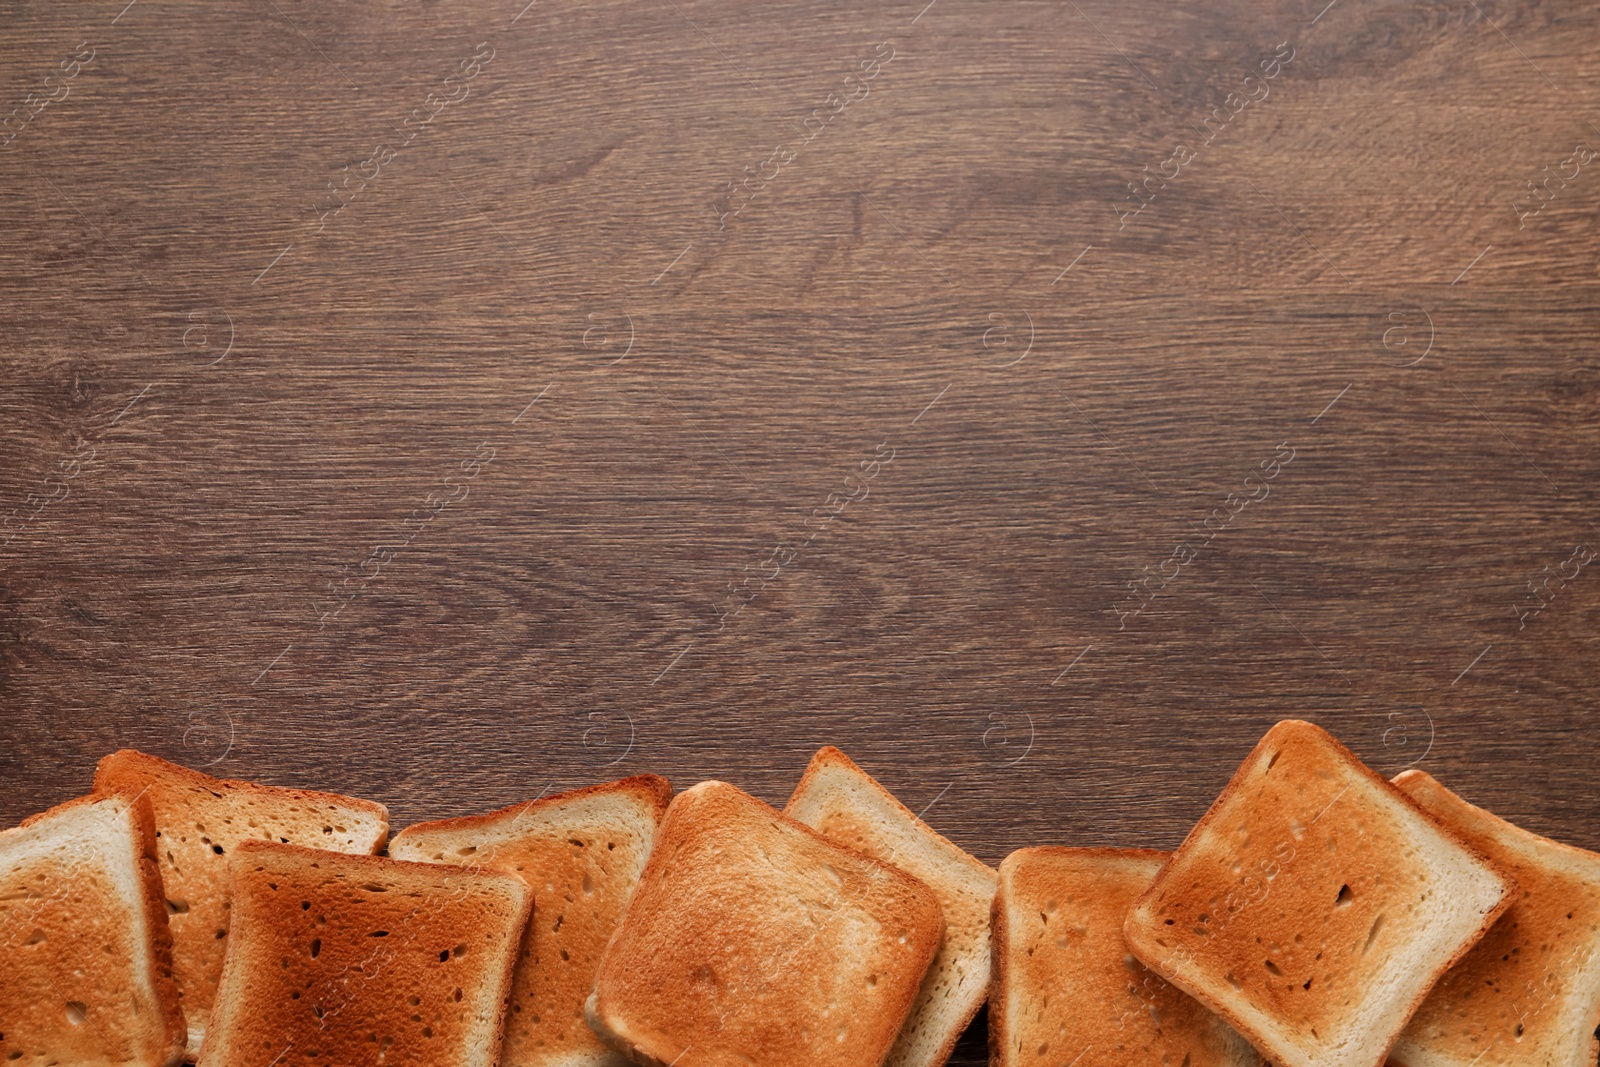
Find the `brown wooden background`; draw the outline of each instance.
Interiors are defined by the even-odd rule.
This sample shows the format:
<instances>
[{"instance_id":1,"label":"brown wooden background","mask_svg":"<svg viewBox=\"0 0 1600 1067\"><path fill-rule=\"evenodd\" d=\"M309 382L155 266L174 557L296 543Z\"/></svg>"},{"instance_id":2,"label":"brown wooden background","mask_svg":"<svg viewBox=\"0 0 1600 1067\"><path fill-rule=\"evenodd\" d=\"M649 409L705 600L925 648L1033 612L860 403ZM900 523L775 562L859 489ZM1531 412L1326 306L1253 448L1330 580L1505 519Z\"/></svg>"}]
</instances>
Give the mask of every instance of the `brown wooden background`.
<instances>
[{"instance_id":1,"label":"brown wooden background","mask_svg":"<svg viewBox=\"0 0 1600 1067\"><path fill-rule=\"evenodd\" d=\"M98 756L126 745L237 777L342 790L386 802L398 827L649 768L684 784L719 776L781 804L814 747L838 743L936 826L988 862L1034 842L1175 846L1264 728L1286 715L1320 721L1386 774L1417 761L1470 798L1538 831L1600 849L1595 730L1600 575L1574 562L1597 547L1597 208L1600 204L1599 12L1580 3L1262 0L738 4L720 0L319 5L297 0L0 4L0 114L16 107L0 179L0 824L84 791ZM1295 457L1133 617L1129 582L1174 569L1173 548L1289 448ZM1128 184L1179 167L1134 218ZM754 198L722 223L727 182L747 179Z\"/></svg>"}]
</instances>

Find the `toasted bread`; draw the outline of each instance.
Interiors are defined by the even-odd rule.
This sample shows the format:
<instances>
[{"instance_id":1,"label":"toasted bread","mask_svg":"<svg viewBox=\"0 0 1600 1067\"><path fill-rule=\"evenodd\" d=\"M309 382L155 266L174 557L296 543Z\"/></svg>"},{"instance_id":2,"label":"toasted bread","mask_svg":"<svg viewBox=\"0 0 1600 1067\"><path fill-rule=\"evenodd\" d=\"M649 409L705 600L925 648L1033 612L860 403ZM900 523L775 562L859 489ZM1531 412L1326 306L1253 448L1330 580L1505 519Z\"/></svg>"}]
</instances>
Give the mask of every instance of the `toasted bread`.
<instances>
[{"instance_id":1,"label":"toasted bread","mask_svg":"<svg viewBox=\"0 0 1600 1067\"><path fill-rule=\"evenodd\" d=\"M495 1067L516 954L531 907L532 893L517 876L247 840L234 851L231 866L232 923L221 982L198 1067L263 1067L283 1063L360 1067L413 1064L449 1064L453 1067Z\"/></svg>"},{"instance_id":2,"label":"toasted bread","mask_svg":"<svg viewBox=\"0 0 1600 1067\"><path fill-rule=\"evenodd\" d=\"M1600 855L1570 847L1523 830L1460 798L1423 771L1402 772L1393 782L1445 827L1491 859L1514 879L1518 888L1511 905L1485 935L1432 989L1392 1050L1389 1062L1396 1067L1479 1067L1594 1067L1600 1054L1595 1028L1600 1025Z\"/></svg>"},{"instance_id":3,"label":"toasted bread","mask_svg":"<svg viewBox=\"0 0 1600 1067\"><path fill-rule=\"evenodd\" d=\"M517 873L530 884L538 921L528 923L516 965L501 1061L503 1067L610 1067L626 1061L601 1043L583 1019L583 1004L592 989L601 954L646 863L672 792L666 778L644 775L519 804L487 815L442 820L410 826L390 840L389 855L398 859L451 864Z\"/></svg>"},{"instance_id":4,"label":"toasted bread","mask_svg":"<svg viewBox=\"0 0 1600 1067\"><path fill-rule=\"evenodd\" d=\"M1129 951L1121 930L1127 913L1167 858L1168 853L1128 849L1037 847L1015 851L1000 864L1000 887L993 904L995 975L988 1015L992 1067L1125 1067L1136 1064L1184 1064L1193 1067L1260 1067L1262 1062L1253 1047L1204 1006L1144 967Z\"/></svg>"},{"instance_id":5,"label":"toasted bread","mask_svg":"<svg viewBox=\"0 0 1600 1067\"><path fill-rule=\"evenodd\" d=\"M4 956L4 974L0 981L0 1063L18 1065L71 1064L77 1067L160 1067L181 1062L185 1043L184 1019L171 973L170 943L154 851L154 831L149 801L135 794L85 797L59 805L0 834L0 947Z\"/></svg>"},{"instance_id":6,"label":"toasted bread","mask_svg":"<svg viewBox=\"0 0 1600 1067\"><path fill-rule=\"evenodd\" d=\"M939 898L945 922L945 936L926 975L912 1010L887 1060L886 1067L937 1067L947 1061L958 1039L987 998L990 974L990 909L997 883L997 873L931 829L837 748L826 747L816 753L785 808L785 813L831 838L875 858L899 867L929 885Z\"/></svg>"},{"instance_id":7,"label":"toasted bread","mask_svg":"<svg viewBox=\"0 0 1600 1067\"><path fill-rule=\"evenodd\" d=\"M944 925L938 898L929 887L906 873L832 841L724 782L703 782L673 798L660 828L656 846L601 963L585 1016L605 1041L645 1067L788 1067L878 1067L888 1055L941 940Z\"/></svg>"},{"instance_id":8,"label":"toasted bread","mask_svg":"<svg viewBox=\"0 0 1600 1067\"><path fill-rule=\"evenodd\" d=\"M1435 980L1479 939L1510 902L1511 881L1316 726L1290 719L1271 728L1129 914L1124 933L1138 958L1213 1009L1280 1067L1381 1067L1390 1047Z\"/></svg>"},{"instance_id":9,"label":"toasted bread","mask_svg":"<svg viewBox=\"0 0 1600 1067\"><path fill-rule=\"evenodd\" d=\"M229 922L227 895L228 857L239 843L255 838L347 852L376 853L387 837L387 811L382 805L332 794L220 779L132 750L121 750L101 759L95 777L95 789L144 791L154 809L159 860L173 945L173 970L189 1026L188 1057L198 1054L220 976Z\"/></svg>"}]
</instances>

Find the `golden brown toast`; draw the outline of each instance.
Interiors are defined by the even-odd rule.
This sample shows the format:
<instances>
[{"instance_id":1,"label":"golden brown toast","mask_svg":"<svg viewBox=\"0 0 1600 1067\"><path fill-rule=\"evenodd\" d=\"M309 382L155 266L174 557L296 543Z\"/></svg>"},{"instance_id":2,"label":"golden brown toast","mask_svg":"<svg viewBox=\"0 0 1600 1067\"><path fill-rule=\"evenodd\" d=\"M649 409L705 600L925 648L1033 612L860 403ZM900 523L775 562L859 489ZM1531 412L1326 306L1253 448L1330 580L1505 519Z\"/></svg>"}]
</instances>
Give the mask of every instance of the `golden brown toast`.
<instances>
[{"instance_id":1,"label":"golden brown toast","mask_svg":"<svg viewBox=\"0 0 1600 1067\"><path fill-rule=\"evenodd\" d=\"M840 843L902 869L929 885L939 898L945 921L945 935L886 1063L887 1067L937 1067L947 1061L958 1039L987 998L990 974L990 909L997 882L997 873L934 831L838 749L827 746L816 753L785 808L785 813Z\"/></svg>"},{"instance_id":2,"label":"golden brown toast","mask_svg":"<svg viewBox=\"0 0 1600 1067\"><path fill-rule=\"evenodd\" d=\"M515 805L490 814L428 822L405 828L390 841L389 854L394 858L504 871L521 875L533 891L536 921L528 923L516 964L501 1067L603 1067L626 1062L600 1042L583 1018L583 1004L592 990L601 955L645 866L672 792L666 778L643 775Z\"/></svg>"},{"instance_id":3,"label":"golden brown toast","mask_svg":"<svg viewBox=\"0 0 1600 1067\"><path fill-rule=\"evenodd\" d=\"M0 833L0 946L5 964L0 976L0 1064L21 1067L56 1063L90 1067L162 1067L182 1061L186 1029L171 971L170 944L154 853L154 829L148 800L135 794L103 794L73 800L25 820L20 826Z\"/></svg>"},{"instance_id":4,"label":"golden brown toast","mask_svg":"<svg viewBox=\"0 0 1600 1067\"><path fill-rule=\"evenodd\" d=\"M387 834L387 811L382 805L332 794L216 778L143 753L124 749L101 759L95 777L95 790L130 790L146 794L154 808L159 861L173 946L173 969L189 1026L188 1056L197 1055L221 973L229 921L227 897L228 859L235 846L248 839L271 840L339 851L373 853L381 849Z\"/></svg>"},{"instance_id":5,"label":"golden brown toast","mask_svg":"<svg viewBox=\"0 0 1600 1067\"><path fill-rule=\"evenodd\" d=\"M1510 881L1486 859L1440 827L1405 795L1363 765L1324 730L1291 719L1272 727L1132 910L1125 926L1126 938L1141 961L1215 1010L1279 1067L1381 1067L1390 1047L1435 980L1476 942L1510 902Z\"/></svg>"},{"instance_id":6,"label":"golden brown toast","mask_svg":"<svg viewBox=\"0 0 1600 1067\"><path fill-rule=\"evenodd\" d=\"M1168 853L1129 849L1038 847L1015 851L1000 864L1000 888L994 902L995 975L989 1010L991 1067L1125 1067L1148 1064L1187 1065L1191 1067L1259 1067L1263 1061L1247 1042L1204 1006L1142 965L1131 953L1123 937L1123 924L1129 910L1166 860Z\"/></svg>"},{"instance_id":7,"label":"golden brown toast","mask_svg":"<svg viewBox=\"0 0 1600 1067\"><path fill-rule=\"evenodd\" d=\"M271 1067L285 1063L351 1067L447 1064L456 1067L495 1067L514 962L533 899L524 881L512 875L338 853L262 841L245 841L233 852L230 892L233 915L221 982L198 1067Z\"/></svg>"},{"instance_id":8,"label":"golden brown toast","mask_svg":"<svg viewBox=\"0 0 1600 1067\"><path fill-rule=\"evenodd\" d=\"M1486 856L1515 880L1518 889L1510 906L1488 932L1432 989L1390 1053L1390 1063L1398 1067L1533 1067L1594 1067L1600 1054L1595 1028L1600 1025L1600 855L1567 846L1517 827L1465 801L1422 771L1403 772L1393 782L1443 825Z\"/></svg>"},{"instance_id":9,"label":"golden brown toast","mask_svg":"<svg viewBox=\"0 0 1600 1067\"><path fill-rule=\"evenodd\" d=\"M937 895L909 874L831 841L726 783L703 782L675 797L660 828L655 850L603 958L585 1015L602 1038L640 1064L683 1067L878 1067L888 1054L940 942L944 926Z\"/></svg>"}]
</instances>

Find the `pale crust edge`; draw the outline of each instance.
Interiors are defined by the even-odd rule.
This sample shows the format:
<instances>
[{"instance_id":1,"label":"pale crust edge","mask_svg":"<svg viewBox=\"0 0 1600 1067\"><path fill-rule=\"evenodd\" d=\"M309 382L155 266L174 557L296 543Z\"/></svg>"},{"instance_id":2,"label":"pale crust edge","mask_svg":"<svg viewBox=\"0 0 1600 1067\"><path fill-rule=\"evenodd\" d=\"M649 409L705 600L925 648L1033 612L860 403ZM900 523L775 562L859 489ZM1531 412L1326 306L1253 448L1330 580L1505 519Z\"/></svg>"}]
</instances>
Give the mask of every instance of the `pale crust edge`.
<instances>
[{"instance_id":1,"label":"pale crust edge","mask_svg":"<svg viewBox=\"0 0 1600 1067\"><path fill-rule=\"evenodd\" d=\"M988 1060L991 1067L1008 1067L1004 1039L1006 1027L1005 1001L1003 977L1009 970L1009 955L1008 951L1009 925L1005 915L1005 881L1007 874L1006 862L1002 861L1000 869L1000 883L991 904L991 973L987 1001L989 1007L987 1041Z\"/></svg>"},{"instance_id":2,"label":"pale crust edge","mask_svg":"<svg viewBox=\"0 0 1600 1067\"><path fill-rule=\"evenodd\" d=\"M588 797L626 793L650 804L658 828L673 795L669 779L653 774L642 774L509 805L490 812L425 821L409 825L395 834L390 843L406 843L416 836L440 833L458 833L491 828L507 817L534 814Z\"/></svg>"},{"instance_id":3,"label":"pale crust edge","mask_svg":"<svg viewBox=\"0 0 1600 1067\"><path fill-rule=\"evenodd\" d=\"M985 864L938 832L909 809L871 775L864 770L839 749L833 746L824 746L814 754L783 810L785 816L813 783L822 770L830 765L843 767L857 775L874 791L907 818L915 828L933 838L954 856L959 856L964 864L993 878L997 876L996 869Z\"/></svg>"},{"instance_id":4,"label":"pale crust edge","mask_svg":"<svg viewBox=\"0 0 1600 1067\"><path fill-rule=\"evenodd\" d=\"M495 1015L490 1032L490 1041L485 1050L487 1067L498 1067L503 1049L507 1017L512 994L515 969L527 927L532 917L534 894L525 881L511 873L518 883L518 903L511 936L507 937Z\"/></svg>"},{"instance_id":5,"label":"pale crust edge","mask_svg":"<svg viewBox=\"0 0 1600 1067\"><path fill-rule=\"evenodd\" d=\"M386 844L389 826L389 811L382 803L330 792L272 785L244 780L221 778L133 749L121 749L104 757L98 762L93 786L97 792L123 791L130 787L141 788L145 785L130 772L135 766L143 773L209 789L214 784L221 784L233 791L256 795L277 801L292 796L298 799L336 804L377 817L381 826L370 852L376 855Z\"/></svg>"},{"instance_id":6,"label":"pale crust edge","mask_svg":"<svg viewBox=\"0 0 1600 1067\"><path fill-rule=\"evenodd\" d=\"M1516 884L1504 871L1437 821L1413 799L1372 770L1324 728L1302 720L1284 720L1270 728L1244 758L1219 795L1130 910L1124 925L1124 938L1137 957L1156 974L1210 1008L1253 1045L1269 1062L1286 1064L1276 1049L1228 1005L1199 990L1184 978L1166 973L1148 960L1161 955L1143 943L1142 934L1134 922L1140 910L1157 893L1175 865L1200 832L1214 820L1240 784L1240 770L1251 763L1280 727L1306 727L1330 744L1356 774L1367 778L1437 829L1439 833L1491 871L1502 884L1502 896L1477 928L1442 966L1436 967L1406 1010L1402 1024L1393 1033L1370 1067L1385 1067L1389 1051L1441 975L1451 967L1475 945L1513 901Z\"/></svg>"},{"instance_id":7,"label":"pale crust edge","mask_svg":"<svg viewBox=\"0 0 1600 1067\"><path fill-rule=\"evenodd\" d=\"M159 867L153 804L142 791L130 799L139 824L141 847L139 861L144 889L145 921L152 934L152 951L153 979L159 1000L164 1003L169 1051L168 1064L182 1063L187 1053L187 1022L183 1011L173 970L173 945L167 918L165 891Z\"/></svg>"},{"instance_id":8,"label":"pale crust edge","mask_svg":"<svg viewBox=\"0 0 1600 1067\"><path fill-rule=\"evenodd\" d=\"M666 1062L647 1055L620 1036L606 1024L598 1007L598 987L585 1000L584 1011L585 1020L595 1034L606 1047L641 1067L669 1067Z\"/></svg>"}]
</instances>

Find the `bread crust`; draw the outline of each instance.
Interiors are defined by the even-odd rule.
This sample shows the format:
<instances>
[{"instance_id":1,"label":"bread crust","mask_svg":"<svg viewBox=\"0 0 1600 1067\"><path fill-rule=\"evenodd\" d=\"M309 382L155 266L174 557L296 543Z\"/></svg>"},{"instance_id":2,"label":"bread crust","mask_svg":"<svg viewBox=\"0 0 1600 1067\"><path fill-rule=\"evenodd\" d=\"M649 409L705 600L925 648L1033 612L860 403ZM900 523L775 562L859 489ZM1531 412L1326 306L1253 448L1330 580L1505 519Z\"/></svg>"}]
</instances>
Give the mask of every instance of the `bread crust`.
<instances>
[{"instance_id":1,"label":"bread crust","mask_svg":"<svg viewBox=\"0 0 1600 1067\"><path fill-rule=\"evenodd\" d=\"M271 785L246 780L221 778L133 749L121 749L102 758L97 765L94 787L99 792L127 790L143 791L147 785L147 775L209 789L220 784L234 791L252 794L276 801L295 799L312 803L335 804L363 811L380 819L387 828L389 820L388 808L381 803L329 792Z\"/></svg>"},{"instance_id":2,"label":"bread crust","mask_svg":"<svg viewBox=\"0 0 1600 1067\"><path fill-rule=\"evenodd\" d=\"M508 805L490 812L443 818L411 824L392 836L389 847L423 834L450 833L466 833L494 827L505 818L536 814L555 809L587 797L626 792L647 801L652 805L658 822L665 813L672 797L672 788L667 778L653 774L641 774Z\"/></svg>"},{"instance_id":3,"label":"bread crust","mask_svg":"<svg viewBox=\"0 0 1600 1067\"><path fill-rule=\"evenodd\" d=\"M142 790L129 798L138 823L141 852L139 862L142 876L144 921L152 936L153 979L163 1008L167 1045L171 1052L167 1062L173 1064L183 1061L187 1039L187 1022L183 1012L173 971L173 947L166 911L164 890L157 857L155 822L152 803Z\"/></svg>"},{"instance_id":4,"label":"bread crust","mask_svg":"<svg viewBox=\"0 0 1600 1067\"><path fill-rule=\"evenodd\" d=\"M1149 903L1160 898L1182 866L1182 860L1230 809L1230 802L1243 790L1245 770L1253 768L1261 754L1271 745L1282 746L1298 732L1331 749L1344 770L1364 780L1389 799L1422 819L1442 836L1499 879L1502 889L1498 902L1484 914L1480 923L1446 960L1432 968L1427 980L1410 996L1402 1020L1413 1015L1437 979L1467 953L1511 903L1515 883L1488 858L1429 816L1415 801L1365 765L1351 751L1323 728L1301 720L1281 720L1254 746L1213 804L1197 823L1130 912L1124 927L1125 937L1137 956L1158 975L1206 1004L1275 1063L1282 1054L1271 1037L1260 1031L1234 1004L1218 996L1183 973L1164 965L1162 952L1140 925L1141 912ZM1403 1030L1403 1022L1389 1035L1379 1055L1370 1060L1371 1067L1383 1067L1390 1049Z\"/></svg>"},{"instance_id":5,"label":"bread crust","mask_svg":"<svg viewBox=\"0 0 1600 1067\"><path fill-rule=\"evenodd\" d=\"M848 1064L876 1067L888 1053L944 933L943 912L932 889L901 870L835 842L726 783L709 780L677 795L669 806L654 849L621 923L608 944L586 1013L601 1038L635 1063L655 1067L664 1061L639 1043L676 1042L667 1061L688 1067L742 1063L746 1054L714 1042L752 1040L751 1030L784 1032L760 1047L763 1066ZM870 924L879 922L874 909L902 907L901 937L873 943L884 965L872 975L872 1007L843 1013L841 1018L860 1022L865 1032L836 1047L812 1039L806 1027L824 1025L822 1006L801 1000L798 984L822 979L804 967L821 928L798 937L794 910L783 912L789 925L768 929L780 911L770 901L780 891L799 893L789 881L818 874L837 883L837 893L816 904L825 917L850 912ZM752 940L763 936L791 948L794 959L782 978L757 974L717 1018L724 981L741 983L751 969L770 964ZM756 892L751 852L764 856L772 882ZM842 954L836 938L815 945L858 969L866 963ZM807 856L805 871L785 870L781 862L790 852ZM723 936L722 945L711 945L696 932L713 925ZM675 864L680 849L707 869ZM825 880L813 878L801 887L814 892ZM827 978L846 977L843 965Z\"/></svg>"},{"instance_id":6,"label":"bread crust","mask_svg":"<svg viewBox=\"0 0 1600 1067\"><path fill-rule=\"evenodd\" d=\"M127 804L134 841L139 879L141 920L145 931L150 961L149 978L161 1017L161 1057L158 1062L169 1067L183 1062L187 1030L185 1019L172 973L172 948L159 869L156 862L154 818L150 801L141 790L111 790L75 798L24 819L16 829L25 829L81 808L92 806L113 797Z\"/></svg>"},{"instance_id":7,"label":"bread crust","mask_svg":"<svg viewBox=\"0 0 1600 1067\"><path fill-rule=\"evenodd\" d=\"M996 870L978 860L935 830L839 749L830 745L822 748L813 756L784 809L786 815L794 816L797 803L814 789L822 775L834 767L842 768L856 776L862 784L906 819L913 828L943 847L949 858L956 859L990 883L990 908L992 913L995 887L999 878ZM988 992L973 999L931 1057L921 1062L927 1067L938 1067L948 1060L961 1036L985 1004ZM946 938L950 931L950 919L946 915ZM985 988L992 983L992 968ZM888 1063L897 1062L892 1055ZM941 888L932 884L936 892Z\"/></svg>"},{"instance_id":8,"label":"bread crust","mask_svg":"<svg viewBox=\"0 0 1600 1067\"><path fill-rule=\"evenodd\" d=\"M997 892L991 903L991 939L992 961L990 976L990 987L987 999L988 1015L986 1042L990 1067L1004 1067L1004 1051L1000 1044L1010 1025L1004 998L1003 977L1008 971L1010 956L1008 944L1010 937L1009 923L1001 895Z\"/></svg>"},{"instance_id":9,"label":"bread crust","mask_svg":"<svg viewBox=\"0 0 1600 1067\"><path fill-rule=\"evenodd\" d=\"M1478 841L1515 869L1521 886L1503 917L1432 990L1390 1054L1391 1067L1420 1067L1425 1060L1412 1058L1419 1052L1435 1063L1496 1065L1530 1061L1594 1064L1600 1051L1600 899L1600 855L1532 833L1464 799L1421 770L1410 769L1395 777L1394 784L1417 802L1446 829L1476 845ZM1586 999L1575 1036L1581 1050L1566 1042L1562 1017L1533 1022L1551 1000L1560 999L1563 1006L1575 1000L1574 985L1584 979L1576 994ZM1549 964L1536 958L1539 945L1572 945L1575 934L1584 959L1572 967L1570 951L1558 964L1564 985L1559 993L1549 993ZM1460 1019L1468 1019L1490 1039L1485 1048L1469 1041L1463 1048ZM1511 1032L1511 1020L1517 1020L1515 1048L1499 1057L1489 1056ZM1580 912L1589 930L1575 931L1559 928ZM1523 1044L1523 1024L1539 1025L1530 1044ZM1530 969L1544 971L1541 991ZM1443 1027L1456 1032L1425 1033L1427 1026Z\"/></svg>"},{"instance_id":10,"label":"bread crust","mask_svg":"<svg viewBox=\"0 0 1600 1067\"><path fill-rule=\"evenodd\" d=\"M950 854L973 869L988 876L995 876L997 871L970 854L940 833L907 807L840 749L830 745L822 748L813 756L784 809L786 815L797 799L807 793L817 777L830 766L840 766L854 773L879 796L901 813L920 831L948 847Z\"/></svg>"}]
</instances>

